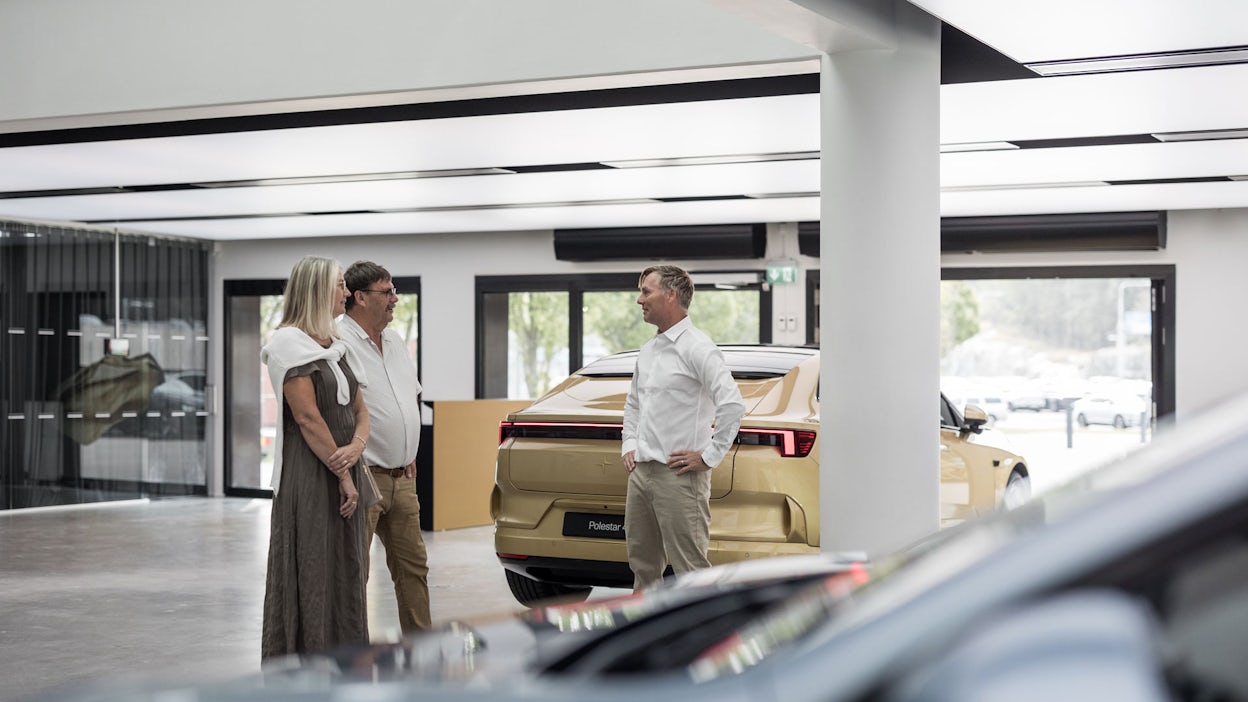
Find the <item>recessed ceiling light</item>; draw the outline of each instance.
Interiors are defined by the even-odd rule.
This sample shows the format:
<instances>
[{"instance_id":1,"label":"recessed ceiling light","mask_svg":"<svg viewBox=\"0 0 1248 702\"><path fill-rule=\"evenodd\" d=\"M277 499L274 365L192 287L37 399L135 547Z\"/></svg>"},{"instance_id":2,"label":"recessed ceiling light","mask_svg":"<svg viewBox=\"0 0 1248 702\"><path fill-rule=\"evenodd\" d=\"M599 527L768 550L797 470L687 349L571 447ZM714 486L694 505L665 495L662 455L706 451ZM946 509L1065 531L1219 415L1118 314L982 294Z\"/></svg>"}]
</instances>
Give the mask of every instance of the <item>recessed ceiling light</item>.
<instances>
[{"instance_id":1,"label":"recessed ceiling light","mask_svg":"<svg viewBox=\"0 0 1248 702\"><path fill-rule=\"evenodd\" d=\"M203 188L219 188L314 184L434 178L458 177L483 175L512 174L514 171L498 168L478 168L476 169L457 169L355 174L242 180L193 183L192 186Z\"/></svg>"},{"instance_id":2,"label":"recessed ceiling light","mask_svg":"<svg viewBox=\"0 0 1248 702\"><path fill-rule=\"evenodd\" d=\"M768 193L750 194L746 194L745 197L755 199L793 198L808 197L820 197L819 191L808 191L806 192Z\"/></svg>"},{"instance_id":3,"label":"recessed ceiling light","mask_svg":"<svg viewBox=\"0 0 1248 702\"><path fill-rule=\"evenodd\" d=\"M1215 130L1180 132L1158 133L1151 135L1160 141L1167 142L1193 141L1248 138L1248 129L1232 129L1230 130Z\"/></svg>"},{"instance_id":4,"label":"recessed ceiling light","mask_svg":"<svg viewBox=\"0 0 1248 702\"><path fill-rule=\"evenodd\" d=\"M817 151L775 153L767 154L744 154L713 156L626 160L618 161L602 161L604 165L619 168L641 168L698 165L706 165L774 161L818 159L821 153Z\"/></svg>"},{"instance_id":5,"label":"recessed ceiling light","mask_svg":"<svg viewBox=\"0 0 1248 702\"><path fill-rule=\"evenodd\" d=\"M1248 47L1230 47L1218 49L1148 54L1039 62L1024 64L1043 76L1052 76L1093 73L1115 72L1242 63L1248 63Z\"/></svg>"},{"instance_id":6,"label":"recessed ceiling light","mask_svg":"<svg viewBox=\"0 0 1248 702\"><path fill-rule=\"evenodd\" d=\"M996 142L975 142L944 144L940 146L941 153L973 152L978 151L1010 150L1019 148L1017 145L1009 142L998 141Z\"/></svg>"},{"instance_id":7,"label":"recessed ceiling light","mask_svg":"<svg viewBox=\"0 0 1248 702\"><path fill-rule=\"evenodd\" d=\"M1074 182L1035 183L984 185L950 186L941 188L941 192L959 192L984 191L1059 188L1078 188L1102 186L1108 186L1109 183L1102 181L1078 181Z\"/></svg>"}]
</instances>

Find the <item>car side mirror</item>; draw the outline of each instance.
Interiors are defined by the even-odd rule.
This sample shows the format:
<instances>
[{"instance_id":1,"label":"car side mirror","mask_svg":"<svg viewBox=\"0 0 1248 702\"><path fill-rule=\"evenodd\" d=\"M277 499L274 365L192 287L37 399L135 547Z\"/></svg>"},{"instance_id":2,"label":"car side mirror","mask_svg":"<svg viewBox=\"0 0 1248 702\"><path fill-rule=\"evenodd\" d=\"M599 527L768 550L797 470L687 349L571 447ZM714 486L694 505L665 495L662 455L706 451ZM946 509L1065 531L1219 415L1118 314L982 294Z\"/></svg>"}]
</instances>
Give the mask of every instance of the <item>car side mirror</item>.
<instances>
[{"instance_id":1,"label":"car side mirror","mask_svg":"<svg viewBox=\"0 0 1248 702\"><path fill-rule=\"evenodd\" d=\"M986 412L976 405L969 404L964 407L962 431L978 434L982 432L984 425L988 424L989 418Z\"/></svg>"}]
</instances>

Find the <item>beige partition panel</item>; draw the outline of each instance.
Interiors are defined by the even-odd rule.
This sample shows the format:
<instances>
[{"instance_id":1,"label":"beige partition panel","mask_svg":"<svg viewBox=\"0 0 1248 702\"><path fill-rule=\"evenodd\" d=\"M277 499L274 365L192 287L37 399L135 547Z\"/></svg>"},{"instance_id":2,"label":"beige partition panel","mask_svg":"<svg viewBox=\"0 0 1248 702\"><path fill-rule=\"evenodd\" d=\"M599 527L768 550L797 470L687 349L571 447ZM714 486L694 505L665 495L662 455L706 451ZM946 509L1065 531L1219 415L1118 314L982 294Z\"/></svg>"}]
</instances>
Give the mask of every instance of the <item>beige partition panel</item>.
<instances>
[{"instance_id":1,"label":"beige partition panel","mask_svg":"<svg viewBox=\"0 0 1248 702\"><path fill-rule=\"evenodd\" d=\"M434 401L433 409L433 530L440 530L492 524L489 512L489 499L494 484L499 424L509 413L526 407L530 402L526 400L471 400L467 401Z\"/></svg>"}]
</instances>

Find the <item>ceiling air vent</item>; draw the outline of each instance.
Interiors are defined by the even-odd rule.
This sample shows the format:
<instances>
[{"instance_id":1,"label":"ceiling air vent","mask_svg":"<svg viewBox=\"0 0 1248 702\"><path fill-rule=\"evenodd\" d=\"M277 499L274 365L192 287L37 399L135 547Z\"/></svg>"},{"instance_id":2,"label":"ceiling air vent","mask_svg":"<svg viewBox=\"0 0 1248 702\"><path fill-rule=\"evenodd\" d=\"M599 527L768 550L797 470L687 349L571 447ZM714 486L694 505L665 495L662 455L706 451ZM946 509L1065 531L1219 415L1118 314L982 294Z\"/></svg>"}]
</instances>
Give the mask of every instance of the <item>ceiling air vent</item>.
<instances>
[{"instance_id":1,"label":"ceiling air vent","mask_svg":"<svg viewBox=\"0 0 1248 702\"><path fill-rule=\"evenodd\" d=\"M762 224L737 224L732 225L675 226L585 229L563 229L554 231L554 246L556 259L566 261L646 260L762 259L765 255L766 226Z\"/></svg>"}]
</instances>

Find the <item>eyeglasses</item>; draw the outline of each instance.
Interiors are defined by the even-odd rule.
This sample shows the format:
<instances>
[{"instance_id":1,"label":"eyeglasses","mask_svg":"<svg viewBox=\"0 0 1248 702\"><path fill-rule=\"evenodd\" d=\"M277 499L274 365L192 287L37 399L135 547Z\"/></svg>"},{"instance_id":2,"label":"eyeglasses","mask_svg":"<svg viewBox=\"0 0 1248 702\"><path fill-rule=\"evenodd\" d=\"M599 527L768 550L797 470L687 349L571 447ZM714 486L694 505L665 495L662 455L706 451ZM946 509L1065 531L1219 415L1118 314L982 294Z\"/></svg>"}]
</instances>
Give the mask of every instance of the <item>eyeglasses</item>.
<instances>
[{"instance_id":1,"label":"eyeglasses","mask_svg":"<svg viewBox=\"0 0 1248 702\"><path fill-rule=\"evenodd\" d=\"M398 296L399 292L396 287L390 287L392 288L381 290L375 290L365 289L359 290L356 292L390 295Z\"/></svg>"}]
</instances>

